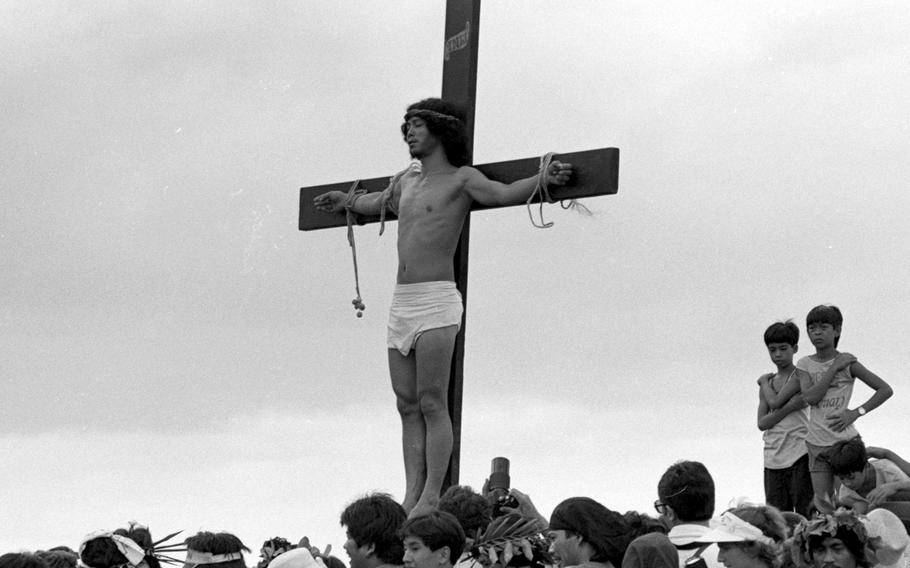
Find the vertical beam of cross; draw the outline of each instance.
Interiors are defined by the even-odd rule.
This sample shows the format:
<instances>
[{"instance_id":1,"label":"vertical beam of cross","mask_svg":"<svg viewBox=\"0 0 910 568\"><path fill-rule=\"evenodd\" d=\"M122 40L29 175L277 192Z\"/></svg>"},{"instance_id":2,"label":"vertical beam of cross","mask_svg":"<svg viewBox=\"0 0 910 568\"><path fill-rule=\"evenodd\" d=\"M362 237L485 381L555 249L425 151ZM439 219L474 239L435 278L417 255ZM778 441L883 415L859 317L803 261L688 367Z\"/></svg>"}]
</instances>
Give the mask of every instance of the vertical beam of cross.
<instances>
[{"instance_id":1,"label":"vertical beam of cross","mask_svg":"<svg viewBox=\"0 0 910 568\"><path fill-rule=\"evenodd\" d=\"M446 0L445 40L443 74L442 99L459 105L466 112L468 140L472 148L473 142L477 73L480 0ZM464 347L467 307L468 255L471 214L467 213L454 259L454 270L456 285L462 296L465 306L461 328L457 336L451 366L448 393L448 406L453 428L453 443L449 466L442 489L458 483L460 465L462 397L463 391ZM472 150L470 150L469 163L473 161Z\"/></svg>"}]
</instances>

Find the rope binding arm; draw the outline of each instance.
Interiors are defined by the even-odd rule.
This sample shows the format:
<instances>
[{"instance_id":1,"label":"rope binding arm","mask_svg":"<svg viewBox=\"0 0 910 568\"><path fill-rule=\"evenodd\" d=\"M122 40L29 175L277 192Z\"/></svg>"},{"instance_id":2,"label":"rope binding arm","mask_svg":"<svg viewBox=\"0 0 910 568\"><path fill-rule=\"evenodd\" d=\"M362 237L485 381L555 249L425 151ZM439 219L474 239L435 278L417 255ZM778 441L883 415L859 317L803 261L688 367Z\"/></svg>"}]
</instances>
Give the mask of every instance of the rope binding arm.
<instances>
[{"instance_id":1,"label":"rope binding arm","mask_svg":"<svg viewBox=\"0 0 910 568\"><path fill-rule=\"evenodd\" d=\"M351 301L354 307L358 318L362 318L365 305L362 300L359 285L359 275L354 234L353 227L356 213L354 213L353 208L358 198L367 193L365 189L359 188L360 180L355 180L348 192L344 204L347 227L347 238L352 251L355 281L356 297Z\"/></svg>"},{"instance_id":2,"label":"rope binding arm","mask_svg":"<svg viewBox=\"0 0 910 568\"><path fill-rule=\"evenodd\" d=\"M545 222L543 218L543 208L544 202L549 203L554 203L555 201L550 195L548 189L548 176L550 172L550 167L556 154L555 152L548 152L541 157L537 185L532 193L526 202L529 216L533 226L544 229L552 227L554 222ZM559 200L561 207L566 210L573 209L581 213L588 215L592 214L588 208L575 199ZM540 223L538 224L533 215L531 205L536 196L539 200L539 213Z\"/></svg>"}]
</instances>

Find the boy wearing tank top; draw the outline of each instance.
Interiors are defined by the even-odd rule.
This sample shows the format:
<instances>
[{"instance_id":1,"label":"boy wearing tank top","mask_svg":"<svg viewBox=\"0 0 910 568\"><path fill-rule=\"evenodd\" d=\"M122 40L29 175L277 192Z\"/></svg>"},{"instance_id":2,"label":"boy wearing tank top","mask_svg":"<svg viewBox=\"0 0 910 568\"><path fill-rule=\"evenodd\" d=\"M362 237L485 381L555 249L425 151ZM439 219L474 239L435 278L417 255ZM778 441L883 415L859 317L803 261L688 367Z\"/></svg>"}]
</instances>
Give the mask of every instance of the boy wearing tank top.
<instances>
[{"instance_id":1,"label":"boy wearing tank top","mask_svg":"<svg viewBox=\"0 0 910 568\"><path fill-rule=\"evenodd\" d=\"M793 321L773 323L764 333L764 341L772 362L777 367L777 372L763 375L757 380L760 390L757 427L763 432L764 450L764 482L766 502L782 511L794 511L808 518L813 495L807 449L805 443L809 419L806 404L800 393L800 377L803 373L793 363L794 354L798 351L799 330Z\"/></svg>"}]
</instances>

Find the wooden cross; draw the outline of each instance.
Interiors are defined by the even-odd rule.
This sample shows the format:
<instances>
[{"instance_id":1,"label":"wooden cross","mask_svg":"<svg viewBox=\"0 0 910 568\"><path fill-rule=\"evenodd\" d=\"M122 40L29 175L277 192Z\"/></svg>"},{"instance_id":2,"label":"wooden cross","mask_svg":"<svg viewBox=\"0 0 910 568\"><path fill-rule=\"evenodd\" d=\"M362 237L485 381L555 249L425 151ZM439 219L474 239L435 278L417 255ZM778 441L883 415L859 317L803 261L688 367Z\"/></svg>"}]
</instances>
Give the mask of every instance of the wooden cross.
<instances>
[{"instance_id":1,"label":"wooden cross","mask_svg":"<svg viewBox=\"0 0 910 568\"><path fill-rule=\"evenodd\" d=\"M466 113L469 142L473 142L480 0L447 0L443 72L442 99L458 104ZM465 302L465 311L453 354L448 395L448 404L453 430L453 447L444 487L459 483L460 445L464 349L467 308L468 257L470 222L470 212L465 219L459 243L454 258L456 285ZM554 201L617 193L618 188L619 150L615 147L556 155L553 159L574 164L574 174L566 186L550 188L550 194ZM345 213L333 214L317 211L313 205L313 197L329 191L348 192L354 181L348 181L323 185L300 188L299 229L303 231L346 226ZM535 174L539 167L539 158L527 158L474 166L489 178L506 184ZM361 180L360 186L368 192L382 191L388 186L389 176ZM378 222L379 216L359 216L358 224ZM490 208L475 202L471 211Z\"/></svg>"}]
</instances>

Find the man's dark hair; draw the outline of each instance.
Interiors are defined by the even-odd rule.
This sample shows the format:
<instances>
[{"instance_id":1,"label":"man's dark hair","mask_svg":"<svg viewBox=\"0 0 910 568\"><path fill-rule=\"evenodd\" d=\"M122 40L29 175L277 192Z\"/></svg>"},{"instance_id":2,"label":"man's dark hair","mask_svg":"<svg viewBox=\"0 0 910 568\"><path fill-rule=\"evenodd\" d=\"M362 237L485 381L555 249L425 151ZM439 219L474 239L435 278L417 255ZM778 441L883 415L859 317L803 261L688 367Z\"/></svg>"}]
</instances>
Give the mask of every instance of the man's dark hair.
<instances>
[{"instance_id":1,"label":"man's dark hair","mask_svg":"<svg viewBox=\"0 0 910 568\"><path fill-rule=\"evenodd\" d=\"M441 141L448 160L453 166L460 167L469 164L470 150L465 113L459 106L438 98L427 98L409 106L405 115L402 130L403 137L407 140L408 120L414 117L419 117L424 121L429 131Z\"/></svg>"},{"instance_id":2,"label":"man's dark hair","mask_svg":"<svg viewBox=\"0 0 910 568\"><path fill-rule=\"evenodd\" d=\"M436 551L444 547L449 547L449 562L453 564L457 563L462 553L465 543L465 534L457 519L450 513L436 510L424 515L407 520L398 533L403 540L409 537L420 539L431 551Z\"/></svg>"},{"instance_id":3,"label":"man's dark hair","mask_svg":"<svg viewBox=\"0 0 910 568\"><path fill-rule=\"evenodd\" d=\"M833 473L838 476L851 474L855 472L860 472L864 470L868 463L868 458L865 446L861 439L855 438L838 442L827 451L827 460L831 467Z\"/></svg>"},{"instance_id":4,"label":"man's dark hair","mask_svg":"<svg viewBox=\"0 0 910 568\"><path fill-rule=\"evenodd\" d=\"M206 552L215 555L238 553L245 551L249 553L250 549L246 547L238 537L230 533L224 532L216 532L200 531L196 535L189 537L185 540L186 547L195 551L202 552ZM242 557L237 559L210 565L219 568L247 568Z\"/></svg>"},{"instance_id":5,"label":"man's dark hair","mask_svg":"<svg viewBox=\"0 0 910 568\"><path fill-rule=\"evenodd\" d=\"M43 559L36 554L23 552L19 553L7 553L0 556L0 568L47 568L47 565Z\"/></svg>"},{"instance_id":6,"label":"man's dark hair","mask_svg":"<svg viewBox=\"0 0 910 568\"><path fill-rule=\"evenodd\" d=\"M401 565L404 550L398 531L407 519L407 515L402 506L389 495L382 493L372 493L353 502L345 508L340 517L340 524L346 527L347 532L358 546L373 545L375 554L383 563Z\"/></svg>"},{"instance_id":7,"label":"man's dark hair","mask_svg":"<svg viewBox=\"0 0 910 568\"><path fill-rule=\"evenodd\" d=\"M820 305L815 307L807 314L806 323L807 328L813 324L830 324L838 331L842 329L843 321L843 317L841 311L836 306L830 305ZM835 347L837 347L840 337L839 333L835 340Z\"/></svg>"},{"instance_id":8,"label":"man's dark hair","mask_svg":"<svg viewBox=\"0 0 910 568\"><path fill-rule=\"evenodd\" d=\"M86 541L81 548L80 555L81 562L91 568L110 568L128 563L128 559L118 548L114 540L109 536L102 536Z\"/></svg>"},{"instance_id":9,"label":"man's dark hair","mask_svg":"<svg viewBox=\"0 0 910 568\"><path fill-rule=\"evenodd\" d=\"M132 524L127 528L120 528L114 531L113 534L124 536L131 539L140 547L147 552L144 559L150 568L161 568L160 561L154 555L147 553L153 549L154 542L148 528L137 524Z\"/></svg>"},{"instance_id":10,"label":"man's dark hair","mask_svg":"<svg viewBox=\"0 0 910 568\"><path fill-rule=\"evenodd\" d=\"M764 340L766 347L772 343L785 343L794 347L798 346L800 332L797 326L790 319L785 322L777 322L768 327L764 334Z\"/></svg>"},{"instance_id":11,"label":"man's dark hair","mask_svg":"<svg viewBox=\"0 0 910 568\"><path fill-rule=\"evenodd\" d=\"M859 568L869 568L870 564L865 554L865 544L855 532L847 527L839 526L835 534L830 534L810 535L808 538L808 552L809 560L813 560L815 550L821 547L826 538L836 538L842 541L855 560Z\"/></svg>"},{"instance_id":12,"label":"man's dark hair","mask_svg":"<svg viewBox=\"0 0 910 568\"><path fill-rule=\"evenodd\" d=\"M707 469L702 463L694 461L680 461L668 468L661 478L658 484L658 496L661 502L671 507L681 522L698 522L710 520L713 516L715 504L715 488L713 479Z\"/></svg>"},{"instance_id":13,"label":"man's dark hair","mask_svg":"<svg viewBox=\"0 0 910 568\"><path fill-rule=\"evenodd\" d=\"M48 568L76 568L78 559L78 554L71 550L53 549L38 551L34 554L38 556L47 564Z\"/></svg>"},{"instance_id":14,"label":"man's dark hair","mask_svg":"<svg viewBox=\"0 0 910 568\"><path fill-rule=\"evenodd\" d=\"M608 562L614 566L620 566L628 545L635 536L625 517L617 512L611 510L595 500L587 497L574 497L562 501L552 512L549 524L551 530L564 530L568 533L578 535L591 546L593 553L590 560L597 562Z\"/></svg>"},{"instance_id":15,"label":"man's dark hair","mask_svg":"<svg viewBox=\"0 0 910 568\"><path fill-rule=\"evenodd\" d=\"M438 505L438 509L452 514L457 518L466 535L476 539L486 528L492 520L492 507L485 497L474 491L471 487L465 486L453 485L446 490L441 497Z\"/></svg>"}]
</instances>

